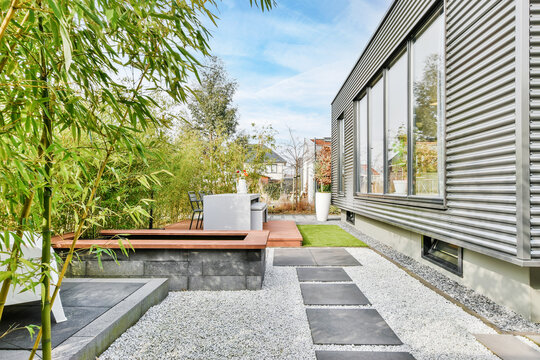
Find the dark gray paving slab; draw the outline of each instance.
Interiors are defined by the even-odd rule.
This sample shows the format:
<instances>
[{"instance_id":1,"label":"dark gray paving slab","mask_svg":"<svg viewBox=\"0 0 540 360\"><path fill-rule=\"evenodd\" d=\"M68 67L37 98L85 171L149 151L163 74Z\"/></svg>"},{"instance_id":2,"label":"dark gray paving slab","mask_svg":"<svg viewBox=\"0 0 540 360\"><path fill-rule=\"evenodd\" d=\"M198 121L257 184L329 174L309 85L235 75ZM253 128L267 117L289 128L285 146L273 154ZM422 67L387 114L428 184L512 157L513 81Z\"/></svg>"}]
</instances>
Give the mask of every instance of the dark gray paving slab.
<instances>
[{"instance_id":1,"label":"dark gray paving slab","mask_svg":"<svg viewBox=\"0 0 540 360\"><path fill-rule=\"evenodd\" d=\"M129 296L145 284L141 282L115 282L66 281L62 285L60 294L65 314L68 320L61 323L52 322L52 344L54 348L96 319L108 310ZM40 307L39 302L6 306L0 325L0 333L4 332L11 324L16 324L20 327L24 326L41 324ZM31 349L33 343L26 328L12 332L0 340L0 349Z\"/></svg>"},{"instance_id":2,"label":"dark gray paving slab","mask_svg":"<svg viewBox=\"0 0 540 360\"><path fill-rule=\"evenodd\" d=\"M52 322L52 344L53 348L57 346L81 329L107 311L110 307L71 307L64 307L65 314L68 320L61 323ZM20 326L35 325L41 325L40 312L40 304L29 306L14 306L5 308L0 329L1 334L8 328L9 324L19 324ZM8 334L0 340L0 349L19 349L32 350L33 342L27 330L21 329Z\"/></svg>"},{"instance_id":3,"label":"dark gray paving slab","mask_svg":"<svg viewBox=\"0 0 540 360\"><path fill-rule=\"evenodd\" d=\"M370 305L369 301L355 284L300 284L303 300L305 305Z\"/></svg>"},{"instance_id":4,"label":"dark gray paving slab","mask_svg":"<svg viewBox=\"0 0 540 360\"><path fill-rule=\"evenodd\" d=\"M304 266L317 265L309 249L274 249L274 258L273 262L274 266Z\"/></svg>"},{"instance_id":5,"label":"dark gray paving slab","mask_svg":"<svg viewBox=\"0 0 540 360\"><path fill-rule=\"evenodd\" d=\"M313 281L326 282L353 281L342 268L297 268L297 272L298 278L300 282Z\"/></svg>"},{"instance_id":6,"label":"dark gray paving slab","mask_svg":"<svg viewBox=\"0 0 540 360\"><path fill-rule=\"evenodd\" d=\"M527 345L512 335L490 334L475 334L476 339L485 346L492 352L503 360L536 360L540 359L540 352Z\"/></svg>"},{"instance_id":7,"label":"dark gray paving slab","mask_svg":"<svg viewBox=\"0 0 540 360\"><path fill-rule=\"evenodd\" d=\"M400 345L403 344L376 310L372 309L308 309L306 310L314 344L334 344L375 345Z\"/></svg>"},{"instance_id":8,"label":"dark gray paving slab","mask_svg":"<svg viewBox=\"0 0 540 360\"><path fill-rule=\"evenodd\" d=\"M320 266L359 266L361 265L349 252L342 248L321 248L315 249L310 249L312 255L315 260L316 264Z\"/></svg>"},{"instance_id":9,"label":"dark gray paving slab","mask_svg":"<svg viewBox=\"0 0 540 360\"><path fill-rule=\"evenodd\" d=\"M61 294L62 302L64 307L74 306L85 307L111 307L126 298L139 288L144 285L143 283L105 282L88 282L84 283L66 283L62 285Z\"/></svg>"},{"instance_id":10,"label":"dark gray paving slab","mask_svg":"<svg viewBox=\"0 0 540 360\"><path fill-rule=\"evenodd\" d=\"M317 360L416 360L411 354L404 352L376 352L354 351L316 351L316 356Z\"/></svg>"}]
</instances>

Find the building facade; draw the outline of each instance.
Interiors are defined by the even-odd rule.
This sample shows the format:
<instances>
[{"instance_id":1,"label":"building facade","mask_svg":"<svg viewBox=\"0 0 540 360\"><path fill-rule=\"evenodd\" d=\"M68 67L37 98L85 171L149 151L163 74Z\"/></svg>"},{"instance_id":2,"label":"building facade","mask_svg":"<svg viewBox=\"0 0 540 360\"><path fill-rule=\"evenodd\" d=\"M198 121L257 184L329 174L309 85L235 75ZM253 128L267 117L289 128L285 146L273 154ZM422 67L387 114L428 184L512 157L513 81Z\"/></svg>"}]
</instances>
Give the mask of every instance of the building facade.
<instances>
[{"instance_id":1,"label":"building facade","mask_svg":"<svg viewBox=\"0 0 540 360\"><path fill-rule=\"evenodd\" d=\"M332 102L332 122L333 204L362 231L391 246L535 321L540 321L540 0L395 0Z\"/></svg>"},{"instance_id":2,"label":"building facade","mask_svg":"<svg viewBox=\"0 0 540 360\"><path fill-rule=\"evenodd\" d=\"M281 181L285 178L285 173L286 161L278 154L274 150L270 150L266 157L267 164L265 171L263 175L267 177L272 181Z\"/></svg>"}]
</instances>

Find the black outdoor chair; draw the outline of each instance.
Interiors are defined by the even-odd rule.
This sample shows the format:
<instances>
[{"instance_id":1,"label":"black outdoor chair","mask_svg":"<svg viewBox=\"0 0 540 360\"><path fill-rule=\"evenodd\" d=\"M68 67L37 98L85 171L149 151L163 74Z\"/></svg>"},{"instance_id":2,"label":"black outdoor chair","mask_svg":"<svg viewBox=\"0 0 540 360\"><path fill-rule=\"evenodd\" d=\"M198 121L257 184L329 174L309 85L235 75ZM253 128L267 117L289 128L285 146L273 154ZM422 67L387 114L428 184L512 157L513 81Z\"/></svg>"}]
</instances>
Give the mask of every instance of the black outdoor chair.
<instances>
[{"instance_id":1,"label":"black outdoor chair","mask_svg":"<svg viewBox=\"0 0 540 360\"><path fill-rule=\"evenodd\" d=\"M188 195L191 207L192 207L192 215L190 225L190 227L188 228L192 229L192 226L194 219L195 214L197 214L196 228L199 228L199 222L200 220L202 225L202 220L203 210L201 204L200 206L201 201L197 197L196 193L193 191L188 191Z\"/></svg>"},{"instance_id":2,"label":"black outdoor chair","mask_svg":"<svg viewBox=\"0 0 540 360\"><path fill-rule=\"evenodd\" d=\"M206 195L213 195L213 192L212 191L208 191L207 190Z\"/></svg>"}]
</instances>

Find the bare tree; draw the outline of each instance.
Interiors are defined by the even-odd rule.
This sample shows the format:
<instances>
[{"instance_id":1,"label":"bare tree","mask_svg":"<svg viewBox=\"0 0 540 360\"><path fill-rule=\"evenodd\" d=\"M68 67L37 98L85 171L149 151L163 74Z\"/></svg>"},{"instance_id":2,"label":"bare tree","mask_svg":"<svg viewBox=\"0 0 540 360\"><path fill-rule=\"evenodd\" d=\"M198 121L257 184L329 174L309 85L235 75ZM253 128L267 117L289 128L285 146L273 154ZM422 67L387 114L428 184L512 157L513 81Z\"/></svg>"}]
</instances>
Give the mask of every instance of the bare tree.
<instances>
[{"instance_id":1,"label":"bare tree","mask_svg":"<svg viewBox=\"0 0 540 360\"><path fill-rule=\"evenodd\" d=\"M288 126L289 138L288 142L283 147L283 155L288 165L293 171L293 189L294 209L298 208L298 204L300 197L300 191L301 187L300 178L300 172L302 168L303 160L306 155L306 149L303 141L299 138L294 136L293 130Z\"/></svg>"}]
</instances>

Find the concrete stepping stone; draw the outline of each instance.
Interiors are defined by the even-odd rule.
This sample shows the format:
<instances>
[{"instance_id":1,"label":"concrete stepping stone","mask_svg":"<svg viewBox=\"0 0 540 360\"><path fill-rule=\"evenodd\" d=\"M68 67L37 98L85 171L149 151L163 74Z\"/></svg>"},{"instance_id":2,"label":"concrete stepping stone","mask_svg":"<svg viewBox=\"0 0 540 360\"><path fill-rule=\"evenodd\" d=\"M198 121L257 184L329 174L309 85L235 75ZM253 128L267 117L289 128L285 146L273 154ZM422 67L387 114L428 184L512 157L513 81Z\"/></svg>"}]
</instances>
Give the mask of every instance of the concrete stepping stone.
<instances>
[{"instance_id":1,"label":"concrete stepping stone","mask_svg":"<svg viewBox=\"0 0 540 360\"><path fill-rule=\"evenodd\" d=\"M396 335L376 310L372 309L308 309L306 310L314 344L365 345L401 345L402 343Z\"/></svg>"},{"instance_id":2,"label":"concrete stepping stone","mask_svg":"<svg viewBox=\"0 0 540 360\"><path fill-rule=\"evenodd\" d=\"M317 265L309 249L275 249L274 253L273 266L296 266Z\"/></svg>"},{"instance_id":3,"label":"concrete stepping stone","mask_svg":"<svg viewBox=\"0 0 540 360\"><path fill-rule=\"evenodd\" d=\"M297 273L299 281L302 282L312 281L317 282L330 282L349 281L353 281L342 268L297 268Z\"/></svg>"},{"instance_id":4,"label":"concrete stepping stone","mask_svg":"<svg viewBox=\"0 0 540 360\"><path fill-rule=\"evenodd\" d=\"M299 249L274 249L274 266L353 266L357 266L361 265L358 261L343 248L320 248L316 249L304 248Z\"/></svg>"},{"instance_id":5,"label":"concrete stepping stone","mask_svg":"<svg viewBox=\"0 0 540 360\"><path fill-rule=\"evenodd\" d=\"M540 359L540 352L529 346L512 335L492 334L475 334L476 339L492 352L503 360L536 360Z\"/></svg>"},{"instance_id":6,"label":"concrete stepping stone","mask_svg":"<svg viewBox=\"0 0 540 360\"><path fill-rule=\"evenodd\" d=\"M532 334L530 335L526 335L527 339L528 338L539 346L540 346L540 334Z\"/></svg>"},{"instance_id":7,"label":"concrete stepping stone","mask_svg":"<svg viewBox=\"0 0 540 360\"><path fill-rule=\"evenodd\" d=\"M323 248L313 249L312 247L311 252L316 263L320 266L357 266L361 265L352 255L342 248Z\"/></svg>"},{"instance_id":8,"label":"concrete stepping stone","mask_svg":"<svg viewBox=\"0 0 540 360\"><path fill-rule=\"evenodd\" d=\"M378 352L356 351L316 351L316 356L317 360L416 360L411 354L404 352Z\"/></svg>"},{"instance_id":9,"label":"concrete stepping stone","mask_svg":"<svg viewBox=\"0 0 540 360\"><path fill-rule=\"evenodd\" d=\"M305 305L370 305L369 301L355 284L300 284L303 300Z\"/></svg>"}]
</instances>

